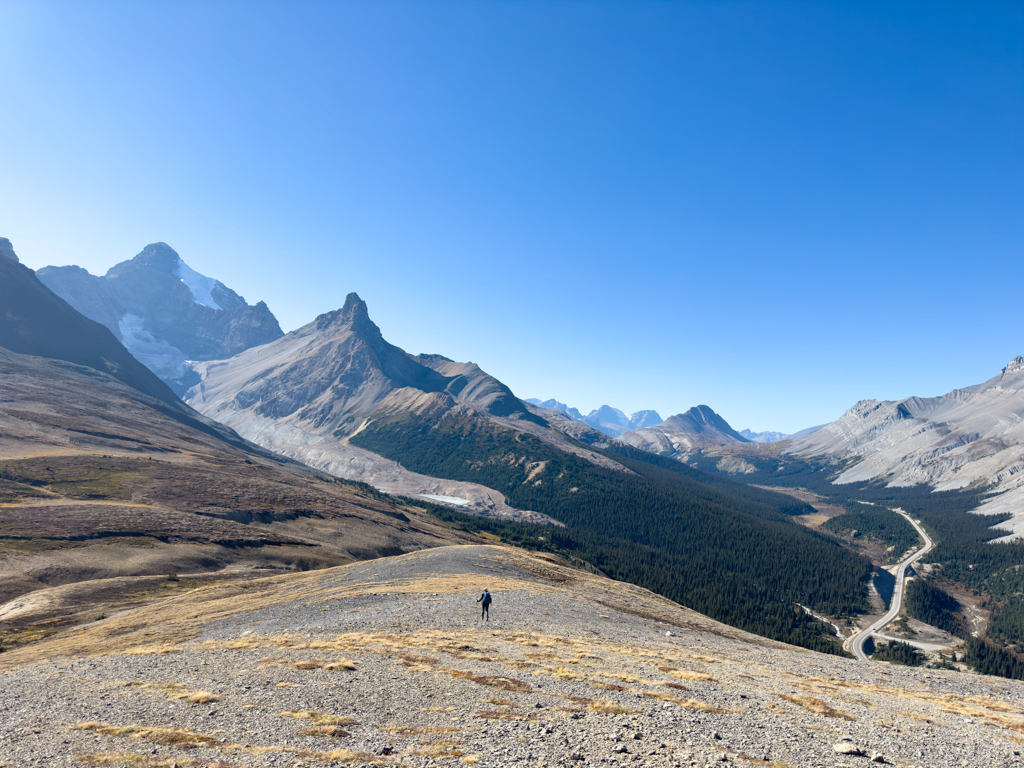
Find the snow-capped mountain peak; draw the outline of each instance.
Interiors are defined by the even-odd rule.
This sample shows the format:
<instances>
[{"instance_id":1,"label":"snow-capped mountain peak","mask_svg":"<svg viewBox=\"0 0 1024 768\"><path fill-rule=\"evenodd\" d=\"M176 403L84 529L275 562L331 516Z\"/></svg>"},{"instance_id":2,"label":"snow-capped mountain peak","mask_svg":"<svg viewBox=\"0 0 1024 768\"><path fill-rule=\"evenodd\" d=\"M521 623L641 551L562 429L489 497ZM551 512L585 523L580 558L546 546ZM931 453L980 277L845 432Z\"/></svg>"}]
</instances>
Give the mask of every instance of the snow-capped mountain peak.
<instances>
[{"instance_id":1,"label":"snow-capped mountain peak","mask_svg":"<svg viewBox=\"0 0 1024 768\"><path fill-rule=\"evenodd\" d=\"M190 268L184 261L179 258L175 269L175 273L191 292L194 300L198 303L216 310L223 309L214 299L212 295L213 290L218 286L219 281L201 274Z\"/></svg>"}]
</instances>

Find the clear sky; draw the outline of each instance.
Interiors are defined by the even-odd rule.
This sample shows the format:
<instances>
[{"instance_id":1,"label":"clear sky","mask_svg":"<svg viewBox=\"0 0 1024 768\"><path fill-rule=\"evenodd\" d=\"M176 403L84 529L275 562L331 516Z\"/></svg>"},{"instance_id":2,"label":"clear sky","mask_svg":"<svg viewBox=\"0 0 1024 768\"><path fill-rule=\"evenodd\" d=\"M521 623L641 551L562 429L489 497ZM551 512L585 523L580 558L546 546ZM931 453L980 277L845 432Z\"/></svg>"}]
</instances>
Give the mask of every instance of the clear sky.
<instances>
[{"instance_id":1,"label":"clear sky","mask_svg":"<svg viewBox=\"0 0 1024 768\"><path fill-rule=\"evenodd\" d=\"M360 293L387 339L407 350L475 361L524 397L555 397L586 411L606 402L627 411L654 407L663 417L706 402L738 429L793 431L834 419L859 399L934 395L991 378L1024 344L1024 3L942 2L387 2L0 2L0 229L29 267L76 263L99 275L154 241L166 241L196 270L221 280L253 302L264 299L289 331Z\"/></svg>"}]
</instances>

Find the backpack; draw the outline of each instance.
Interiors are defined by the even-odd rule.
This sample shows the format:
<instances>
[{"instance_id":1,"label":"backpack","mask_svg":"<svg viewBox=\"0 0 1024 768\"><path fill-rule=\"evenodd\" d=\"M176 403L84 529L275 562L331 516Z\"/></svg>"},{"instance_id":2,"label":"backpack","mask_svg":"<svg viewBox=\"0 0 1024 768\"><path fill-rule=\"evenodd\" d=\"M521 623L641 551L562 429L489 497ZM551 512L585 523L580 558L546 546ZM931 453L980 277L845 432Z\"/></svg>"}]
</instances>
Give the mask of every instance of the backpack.
<instances>
[{"instance_id":1,"label":"backpack","mask_svg":"<svg viewBox=\"0 0 1024 768\"><path fill-rule=\"evenodd\" d=\"M486 592L483 597L482 602L482 606L488 606L491 604L492 600L490 593Z\"/></svg>"}]
</instances>

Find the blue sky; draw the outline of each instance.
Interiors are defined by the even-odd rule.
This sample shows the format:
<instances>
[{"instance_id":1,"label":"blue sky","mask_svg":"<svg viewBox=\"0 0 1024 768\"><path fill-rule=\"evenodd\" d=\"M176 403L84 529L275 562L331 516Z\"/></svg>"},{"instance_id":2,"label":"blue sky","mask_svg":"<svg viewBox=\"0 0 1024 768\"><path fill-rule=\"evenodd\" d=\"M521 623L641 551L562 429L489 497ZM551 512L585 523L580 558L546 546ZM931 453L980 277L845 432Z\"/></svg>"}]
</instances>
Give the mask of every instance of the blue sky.
<instances>
[{"instance_id":1,"label":"blue sky","mask_svg":"<svg viewBox=\"0 0 1024 768\"><path fill-rule=\"evenodd\" d=\"M664 417L705 402L737 427L790 431L832 420L859 399L933 395L988 379L1024 348L1024 5L1019 3L635 2L0 2L0 230L30 267L74 263L100 274L155 241L168 242L195 269L223 281L253 302L264 299L289 331L342 304L348 291L359 292L388 339L406 349L477 362L525 397L556 397L586 411L606 402L628 411L655 407Z\"/></svg>"}]
</instances>

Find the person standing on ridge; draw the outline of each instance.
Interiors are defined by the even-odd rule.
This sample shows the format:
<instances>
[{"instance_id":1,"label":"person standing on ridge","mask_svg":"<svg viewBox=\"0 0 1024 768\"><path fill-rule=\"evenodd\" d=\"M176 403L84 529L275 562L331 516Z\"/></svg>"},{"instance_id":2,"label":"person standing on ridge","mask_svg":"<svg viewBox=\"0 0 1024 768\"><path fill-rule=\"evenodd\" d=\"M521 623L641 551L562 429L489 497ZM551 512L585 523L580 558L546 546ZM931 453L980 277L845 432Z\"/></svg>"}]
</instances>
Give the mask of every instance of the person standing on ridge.
<instances>
[{"instance_id":1,"label":"person standing on ridge","mask_svg":"<svg viewBox=\"0 0 1024 768\"><path fill-rule=\"evenodd\" d=\"M476 602L481 603L482 609L481 618L489 622L489 607L492 601L491 595L487 589L485 589L482 595Z\"/></svg>"}]
</instances>

